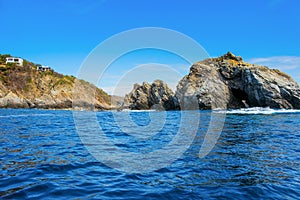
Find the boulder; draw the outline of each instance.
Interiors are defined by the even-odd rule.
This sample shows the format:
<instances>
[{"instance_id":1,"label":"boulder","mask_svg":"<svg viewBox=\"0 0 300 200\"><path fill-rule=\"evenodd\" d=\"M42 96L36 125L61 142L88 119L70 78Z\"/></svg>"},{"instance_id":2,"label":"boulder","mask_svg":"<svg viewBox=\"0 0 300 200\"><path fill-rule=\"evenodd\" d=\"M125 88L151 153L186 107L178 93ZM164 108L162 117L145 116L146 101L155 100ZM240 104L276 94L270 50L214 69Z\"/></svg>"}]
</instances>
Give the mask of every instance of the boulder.
<instances>
[{"instance_id":1,"label":"boulder","mask_svg":"<svg viewBox=\"0 0 300 200\"><path fill-rule=\"evenodd\" d=\"M4 96L5 97L0 98L0 107L5 108L27 108L29 107L28 103L25 99L18 97L15 93L11 92L10 92Z\"/></svg>"}]
</instances>

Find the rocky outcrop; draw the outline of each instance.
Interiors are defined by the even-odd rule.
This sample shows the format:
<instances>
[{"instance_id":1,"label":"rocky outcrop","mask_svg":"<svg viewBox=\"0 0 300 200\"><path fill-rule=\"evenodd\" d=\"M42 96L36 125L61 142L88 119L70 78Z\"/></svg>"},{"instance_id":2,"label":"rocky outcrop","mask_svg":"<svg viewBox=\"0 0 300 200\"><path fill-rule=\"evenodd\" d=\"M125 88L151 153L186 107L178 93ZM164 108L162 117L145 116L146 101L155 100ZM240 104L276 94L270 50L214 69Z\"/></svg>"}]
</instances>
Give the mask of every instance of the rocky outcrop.
<instances>
[{"instance_id":1,"label":"rocky outcrop","mask_svg":"<svg viewBox=\"0 0 300 200\"><path fill-rule=\"evenodd\" d=\"M300 109L300 87L290 76L276 69L269 69L268 67L255 65L244 62L242 58L234 55L230 52L220 57L208 59L194 64L190 69L190 73L181 80L177 86L177 90L175 94L163 81L157 80L150 84L145 82L141 85L135 84L133 90L125 97L122 108L126 108L139 110L150 109L162 110L195 109L215 109L219 108L223 109L249 107L268 107L275 108ZM25 108L66 109L105 110L118 108L122 102L119 98L112 101L111 96L95 86L85 81L76 79L75 77L62 75L52 71L43 72L36 70L36 65L25 60L23 66L6 65L0 58L0 108Z\"/></svg>"},{"instance_id":2,"label":"rocky outcrop","mask_svg":"<svg viewBox=\"0 0 300 200\"><path fill-rule=\"evenodd\" d=\"M209 59L196 63L190 68L190 73L181 80L177 86L176 97L180 103L182 109L215 109L219 108L223 109L249 107L260 107L283 108L291 109L293 108L300 109L300 87L290 76L276 69L269 69L268 67L255 65L244 62L241 57L238 57L229 52L221 57Z\"/></svg>"},{"instance_id":3,"label":"rocky outcrop","mask_svg":"<svg viewBox=\"0 0 300 200\"><path fill-rule=\"evenodd\" d=\"M4 96L5 97L0 98L0 107L9 108L28 108L29 106L27 101L21 98L20 98L15 94L11 92L10 92Z\"/></svg>"},{"instance_id":4,"label":"rocky outcrop","mask_svg":"<svg viewBox=\"0 0 300 200\"><path fill-rule=\"evenodd\" d=\"M111 97L102 90L91 84L83 80L79 80L72 76L65 76L52 71L41 72L37 70L34 64L26 61L23 66L6 65L2 64L0 67L0 108L32 108L55 109L78 109L91 110L95 109L100 110L105 110L115 108L111 103Z\"/></svg>"},{"instance_id":5,"label":"rocky outcrop","mask_svg":"<svg viewBox=\"0 0 300 200\"><path fill-rule=\"evenodd\" d=\"M177 100L174 96L174 92L167 86L167 84L160 80L156 80L151 84L145 82L141 85L137 84L135 84L133 89L130 93L126 95L124 101L123 108L126 108L134 110L147 110L151 109L160 110L174 110L179 109L178 101Z\"/></svg>"}]
</instances>

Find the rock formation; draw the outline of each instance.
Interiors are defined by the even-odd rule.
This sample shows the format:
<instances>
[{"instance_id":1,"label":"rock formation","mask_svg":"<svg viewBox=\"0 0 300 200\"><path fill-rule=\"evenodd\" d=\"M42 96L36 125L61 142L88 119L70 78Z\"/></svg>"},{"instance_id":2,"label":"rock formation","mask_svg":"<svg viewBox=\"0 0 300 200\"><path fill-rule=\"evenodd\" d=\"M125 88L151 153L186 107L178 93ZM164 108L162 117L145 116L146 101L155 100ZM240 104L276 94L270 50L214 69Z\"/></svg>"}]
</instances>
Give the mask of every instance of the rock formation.
<instances>
[{"instance_id":1,"label":"rock formation","mask_svg":"<svg viewBox=\"0 0 300 200\"><path fill-rule=\"evenodd\" d=\"M300 87L290 76L276 69L269 69L268 67L255 65L244 62L242 58L236 56L229 52L221 57L208 59L194 64L190 69L190 73L179 82L175 94L163 81L157 80L150 84L145 82L141 85L135 84L133 90L125 98L122 108L142 110L147 109L165 110L192 109L224 109L248 107L262 107L296 109L300 109ZM115 101L116 106L111 100L111 96L95 86L85 81L76 79L75 77L62 75L52 71L47 71L43 72L36 70L36 65L25 60L23 66L7 65L4 62L4 56L0 56L0 108L17 108L74 109L117 109L122 102L118 97Z\"/></svg>"},{"instance_id":2,"label":"rock formation","mask_svg":"<svg viewBox=\"0 0 300 200\"><path fill-rule=\"evenodd\" d=\"M87 110L96 109L110 109L114 107L111 104L111 97L102 90L91 84L83 80L79 80L72 76L67 76L51 71L42 72L36 69L36 65L25 60L23 66L18 66L11 64L7 65L2 61L0 64L0 108L32 108L55 109L89 109ZM74 94L74 87L76 84L76 89Z\"/></svg>"},{"instance_id":3,"label":"rock formation","mask_svg":"<svg viewBox=\"0 0 300 200\"><path fill-rule=\"evenodd\" d=\"M167 85L167 84L160 80L156 80L151 84L145 82L141 85L137 84L135 84L133 89L130 93L126 95L124 101L123 108L128 108L134 110L146 110L150 109L161 110L174 110L179 109L178 102L176 98L174 97L174 93Z\"/></svg>"},{"instance_id":4,"label":"rock formation","mask_svg":"<svg viewBox=\"0 0 300 200\"><path fill-rule=\"evenodd\" d=\"M290 76L276 69L269 69L268 67L249 64L243 61L241 57L237 57L230 52L218 58L207 59L203 61L195 63L190 69L190 73L181 80L177 86L176 97L180 103L182 109L194 109L196 106L199 109L215 109L219 108L223 109L249 107L268 107L273 108L300 109L300 87Z\"/></svg>"}]
</instances>

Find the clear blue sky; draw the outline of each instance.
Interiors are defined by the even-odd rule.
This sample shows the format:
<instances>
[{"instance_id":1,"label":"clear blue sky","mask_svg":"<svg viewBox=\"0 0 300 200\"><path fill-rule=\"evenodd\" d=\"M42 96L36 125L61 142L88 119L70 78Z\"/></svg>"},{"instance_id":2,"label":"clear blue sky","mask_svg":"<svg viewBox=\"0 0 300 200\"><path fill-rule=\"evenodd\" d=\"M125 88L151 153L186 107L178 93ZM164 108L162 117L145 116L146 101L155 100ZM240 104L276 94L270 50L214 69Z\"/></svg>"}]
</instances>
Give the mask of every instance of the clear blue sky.
<instances>
[{"instance_id":1,"label":"clear blue sky","mask_svg":"<svg viewBox=\"0 0 300 200\"><path fill-rule=\"evenodd\" d=\"M299 68L300 64L300 0L256 0L248 1L226 0L185 0L63 0L44 1L40 0L0 0L0 13L1 21L0 54L8 53L39 63L53 67L58 72L75 75L84 59L99 43L113 35L126 30L141 27L162 27L172 29L188 35L202 45L211 56L219 56L229 51L241 56L246 60L258 63L268 64L292 74L296 80L300 80Z\"/></svg>"}]
</instances>

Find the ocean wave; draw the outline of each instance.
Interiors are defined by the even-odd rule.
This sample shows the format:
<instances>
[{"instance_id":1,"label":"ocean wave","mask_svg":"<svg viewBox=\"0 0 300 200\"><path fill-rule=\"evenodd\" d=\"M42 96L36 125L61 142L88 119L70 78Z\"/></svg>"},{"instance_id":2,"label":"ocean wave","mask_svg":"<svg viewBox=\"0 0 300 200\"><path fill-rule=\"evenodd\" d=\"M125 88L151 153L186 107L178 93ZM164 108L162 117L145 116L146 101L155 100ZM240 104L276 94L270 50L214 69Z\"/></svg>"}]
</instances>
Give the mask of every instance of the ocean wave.
<instances>
[{"instance_id":1,"label":"ocean wave","mask_svg":"<svg viewBox=\"0 0 300 200\"><path fill-rule=\"evenodd\" d=\"M52 116L55 114L21 114L19 115L3 115L1 116L0 114L0 118L13 118L24 117L28 117L43 116Z\"/></svg>"},{"instance_id":2,"label":"ocean wave","mask_svg":"<svg viewBox=\"0 0 300 200\"><path fill-rule=\"evenodd\" d=\"M217 111L217 112L229 114L239 114L248 115L246 114L252 115L256 115L258 114L263 115L280 114L287 114L300 113L300 110L290 109L272 109L268 107L262 108L264 107L254 107L252 108L246 108L230 110L222 111Z\"/></svg>"}]
</instances>

